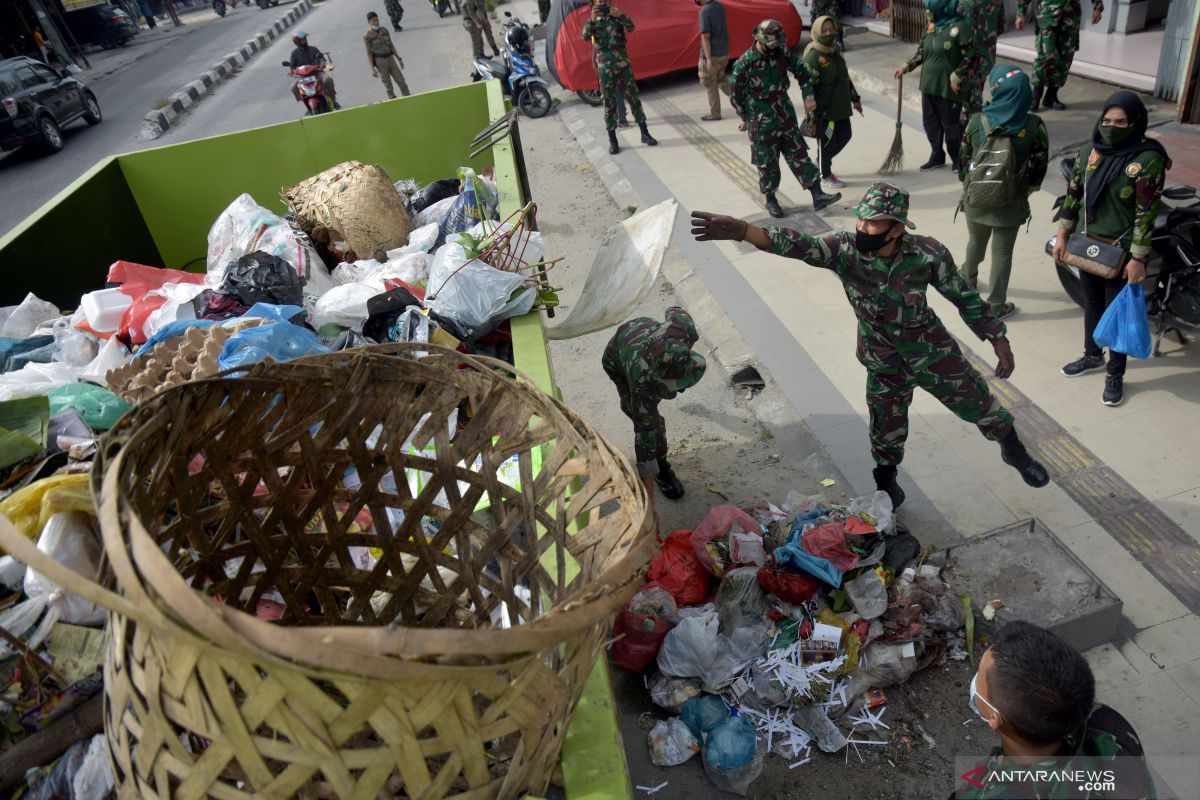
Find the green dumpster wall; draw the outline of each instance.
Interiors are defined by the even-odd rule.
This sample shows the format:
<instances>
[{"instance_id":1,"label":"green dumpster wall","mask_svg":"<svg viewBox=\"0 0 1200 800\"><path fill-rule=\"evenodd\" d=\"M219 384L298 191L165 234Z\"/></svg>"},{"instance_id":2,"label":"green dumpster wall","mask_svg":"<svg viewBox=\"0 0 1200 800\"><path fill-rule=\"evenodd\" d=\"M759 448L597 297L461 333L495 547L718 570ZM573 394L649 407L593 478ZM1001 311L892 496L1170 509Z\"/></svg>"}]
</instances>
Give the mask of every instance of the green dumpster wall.
<instances>
[{"instance_id":1,"label":"green dumpster wall","mask_svg":"<svg viewBox=\"0 0 1200 800\"><path fill-rule=\"evenodd\" d=\"M278 214L285 210L279 190L349 159L382 165L392 179L411 178L424 182L453 175L458 166L494 167L500 192L502 218L528 201L520 144L507 138L473 160L466 160L472 138L507 111L498 81L467 85L242 132L110 157L91 169L0 240L0 305L16 304L30 291L69 310L75 307L81 294L102 287L111 262L126 260L152 265L203 270L208 229L222 210L243 191ZM563 748L563 775L569 800L617 800L632 797L605 659L602 655L594 667ZM540 313L511 320L516 366L548 393L557 394Z\"/></svg>"}]
</instances>

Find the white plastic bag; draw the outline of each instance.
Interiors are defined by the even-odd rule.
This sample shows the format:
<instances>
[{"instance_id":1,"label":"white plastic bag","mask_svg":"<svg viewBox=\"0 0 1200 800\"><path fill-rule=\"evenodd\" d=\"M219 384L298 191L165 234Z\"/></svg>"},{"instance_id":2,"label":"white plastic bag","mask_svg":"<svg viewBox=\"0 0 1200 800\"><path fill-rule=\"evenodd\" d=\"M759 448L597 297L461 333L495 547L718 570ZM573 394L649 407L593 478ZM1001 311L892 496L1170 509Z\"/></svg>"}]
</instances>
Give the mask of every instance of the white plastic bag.
<instances>
[{"instance_id":1,"label":"white plastic bag","mask_svg":"<svg viewBox=\"0 0 1200 800\"><path fill-rule=\"evenodd\" d=\"M110 764L109 751L105 735L101 732L92 738L82 764L72 779L72 791L71 800L102 800L109 797L115 786L115 778Z\"/></svg>"},{"instance_id":2,"label":"white plastic bag","mask_svg":"<svg viewBox=\"0 0 1200 800\"><path fill-rule=\"evenodd\" d=\"M527 282L520 273L503 272L477 260L468 259L462 246L452 241L440 248L435 256L428 283L427 308L470 328L480 328L493 319L501 320L522 313L527 313L536 297L536 290L531 287L510 302L510 297Z\"/></svg>"},{"instance_id":3,"label":"white plastic bag","mask_svg":"<svg viewBox=\"0 0 1200 800\"><path fill-rule=\"evenodd\" d=\"M381 283L385 280L393 278L412 284L429 281L432 258L427 252L415 252L390 260L371 273L368 279L377 280Z\"/></svg>"},{"instance_id":4,"label":"white plastic bag","mask_svg":"<svg viewBox=\"0 0 1200 800\"><path fill-rule=\"evenodd\" d=\"M865 515L869 523L874 525L881 534L889 535L895 532L892 504L889 496L884 491L877 491L871 494L865 495L851 500L848 507L848 513L853 516Z\"/></svg>"},{"instance_id":5,"label":"white plastic bag","mask_svg":"<svg viewBox=\"0 0 1200 800\"><path fill-rule=\"evenodd\" d=\"M79 380L108 386L107 379L108 372L126 364L129 359L129 354L125 347L113 336L102 345L96 357L79 372Z\"/></svg>"},{"instance_id":6,"label":"white plastic bag","mask_svg":"<svg viewBox=\"0 0 1200 800\"><path fill-rule=\"evenodd\" d=\"M667 720L659 720L648 733L648 744L652 763L658 766L674 766L684 763L700 751L700 744L695 736L678 717Z\"/></svg>"},{"instance_id":7,"label":"white plastic bag","mask_svg":"<svg viewBox=\"0 0 1200 800\"><path fill-rule=\"evenodd\" d=\"M432 225L439 229L437 232L440 236L440 225L447 217L458 198L458 194L445 198L427 207L420 212L412 223L423 228ZM436 243L437 236L433 239Z\"/></svg>"},{"instance_id":8,"label":"white plastic bag","mask_svg":"<svg viewBox=\"0 0 1200 800\"><path fill-rule=\"evenodd\" d=\"M0 585L6 589L12 591L22 586L26 570L25 565L9 555L0 557Z\"/></svg>"},{"instance_id":9,"label":"white plastic bag","mask_svg":"<svg viewBox=\"0 0 1200 800\"><path fill-rule=\"evenodd\" d=\"M716 612L699 616L683 617L677 626L670 631L664 639L657 658L658 667L664 674L677 677L700 677L706 691L718 693L731 683L754 659L764 654L767 642L767 632L764 627L752 625L735 630L728 636L719 633L719 621Z\"/></svg>"},{"instance_id":10,"label":"white plastic bag","mask_svg":"<svg viewBox=\"0 0 1200 800\"><path fill-rule=\"evenodd\" d=\"M85 366L93 360L99 352L100 344L97 338L72 326L68 317L62 317L53 324L53 334L57 348L52 360L62 362L72 366L81 367Z\"/></svg>"},{"instance_id":11,"label":"white plastic bag","mask_svg":"<svg viewBox=\"0 0 1200 800\"><path fill-rule=\"evenodd\" d=\"M44 395L54 389L67 384L76 382L81 368L61 362L52 362L46 363L28 363L19 370L0 374L0 401Z\"/></svg>"},{"instance_id":12,"label":"white plastic bag","mask_svg":"<svg viewBox=\"0 0 1200 800\"><path fill-rule=\"evenodd\" d=\"M318 329L328 324L334 324L346 328L358 328L368 316L367 305L368 301L379 293L375 288L359 283L348 283L332 288L317 300L312 316L312 325Z\"/></svg>"},{"instance_id":13,"label":"white plastic bag","mask_svg":"<svg viewBox=\"0 0 1200 800\"><path fill-rule=\"evenodd\" d=\"M165 302L150 313L142 327L143 334L149 338L173 321L195 319L195 309L191 301L207 289L204 285L184 283L166 283L161 288L150 291L147 295L163 297Z\"/></svg>"},{"instance_id":14,"label":"white plastic bag","mask_svg":"<svg viewBox=\"0 0 1200 800\"><path fill-rule=\"evenodd\" d=\"M762 537L759 533L736 531L730 533L729 541L731 561L735 564L752 564L762 568L766 562L766 555Z\"/></svg>"},{"instance_id":15,"label":"white plastic bag","mask_svg":"<svg viewBox=\"0 0 1200 800\"><path fill-rule=\"evenodd\" d=\"M0 335L6 338L23 339L31 337L36 329L43 323L61 316L61 312L54 304L42 300L32 293L28 293L24 299L12 312L5 321Z\"/></svg>"},{"instance_id":16,"label":"white plastic bag","mask_svg":"<svg viewBox=\"0 0 1200 800\"><path fill-rule=\"evenodd\" d=\"M886 611L888 603L888 595L887 590L877 574L872 570L865 570L852 581L844 583L843 587L847 593L856 613L865 619L870 620L878 617Z\"/></svg>"},{"instance_id":17,"label":"white plastic bag","mask_svg":"<svg viewBox=\"0 0 1200 800\"><path fill-rule=\"evenodd\" d=\"M350 283L359 282L380 267L380 262L374 259L361 259L357 261L339 264L334 270L331 277L334 284L338 286Z\"/></svg>"},{"instance_id":18,"label":"white plastic bag","mask_svg":"<svg viewBox=\"0 0 1200 800\"><path fill-rule=\"evenodd\" d=\"M699 680L694 678L678 678L665 675L660 673L651 681L650 690L652 702L674 714L679 714L684 703L691 698L699 696L701 692Z\"/></svg>"},{"instance_id":19,"label":"white plastic bag","mask_svg":"<svg viewBox=\"0 0 1200 800\"><path fill-rule=\"evenodd\" d=\"M69 511L52 515L43 529L37 543L38 549L59 563L90 579L96 578L102 555L102 548L95 529L95 518L85 512ZM99 625L106 621L106 612L91 602L65 592L56 584L33 569L28 569L24 581L24 591L30 599L45 597L58 612L58 620L77 625Z\"/></svg>"},{"instance_id":20,"label":"white plastic bag","mask_svg":"<svg viewBox=\"0 0 1200 800\"><path fill-rule=\"evenodd\" d=\"M407 242L404 246L386 252L389 261L408 255L419 253L428 253L435 245L439 235L439 227L436 221L415 228L410 232Z\"/></svg>"},{"instance_id":21,"label":"white plastic bag","mask_svg":"<svg viewBox=\"0 0 1200 800\"><path fill-rule=\"evenodd\" d=\"M677 205L674 200L666 200L627 219L607 231L594 258L579 300L563 322L546 329L549 339L569 339L606 328L620 322L649 295L657 278L663 257L670 241Z\"/></svg>"}]
</instances>

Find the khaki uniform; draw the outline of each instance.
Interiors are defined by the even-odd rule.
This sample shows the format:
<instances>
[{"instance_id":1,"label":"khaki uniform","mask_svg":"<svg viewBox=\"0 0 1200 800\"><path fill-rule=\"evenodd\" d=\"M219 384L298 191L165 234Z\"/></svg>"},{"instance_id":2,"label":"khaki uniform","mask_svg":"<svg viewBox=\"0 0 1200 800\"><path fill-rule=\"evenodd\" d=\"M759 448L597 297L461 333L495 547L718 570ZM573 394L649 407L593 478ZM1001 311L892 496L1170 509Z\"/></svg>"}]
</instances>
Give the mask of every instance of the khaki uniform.
<instances>
[{"instance_id":1,"label":"khaki uniform","mask_svg":"<svg viewBox=\"0 0 1200 800\"><path fill-rule=\"evenodd\" d=\"M369 30L364 36L364 40L370 61L377 71L384 85L388 98L392 100L395 96L392 84L393 79L400 90L402 96L408 96L410 92L399 65L397 56L388 31L381 27L374 30Z\"/></svg>"},{"instance_id":2,"label":"khaki uniform","mask_svg":"<svg viewBox=\"0 0 1200 800\"><path fill-rule=\"evenodd\" d=\"M463 0L461 7L464 27L470 35L472 46L473 55L477 57L485 55L483 45L483 38L485 35L493 53L500 52L496 44L486 10L482 0Z\"/></svg>"}]
</instances>

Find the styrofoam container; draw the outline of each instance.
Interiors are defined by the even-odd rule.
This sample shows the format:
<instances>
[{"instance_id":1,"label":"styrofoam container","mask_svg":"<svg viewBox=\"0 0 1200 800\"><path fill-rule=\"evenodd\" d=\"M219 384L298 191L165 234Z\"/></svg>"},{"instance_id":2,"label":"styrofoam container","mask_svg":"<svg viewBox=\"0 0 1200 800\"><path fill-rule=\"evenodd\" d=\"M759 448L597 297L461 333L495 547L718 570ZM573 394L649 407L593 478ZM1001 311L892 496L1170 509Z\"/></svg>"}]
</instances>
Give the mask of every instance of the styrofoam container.
<instances>
[{"instance_id":1,"label":"styrofoam container","mask_svg":"<svg viewBox=\"0 0 1200 800\"><path fill-rule=\"evenodd\" d=\"M124 313L133 303L133 298L116 288L111 288L91 292L82 296L81 307L88 324L95 331L105 333L117 330Z\"/></svg>"}]
</instances>

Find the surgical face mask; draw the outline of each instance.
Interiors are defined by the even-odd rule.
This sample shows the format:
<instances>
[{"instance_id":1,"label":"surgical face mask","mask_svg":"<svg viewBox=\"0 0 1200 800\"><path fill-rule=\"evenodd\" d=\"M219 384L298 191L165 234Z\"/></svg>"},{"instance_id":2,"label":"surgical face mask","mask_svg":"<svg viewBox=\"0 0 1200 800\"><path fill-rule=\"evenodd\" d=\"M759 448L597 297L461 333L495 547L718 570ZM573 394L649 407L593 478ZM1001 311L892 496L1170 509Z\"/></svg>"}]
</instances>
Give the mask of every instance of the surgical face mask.
<instances>
[{"instance_id":1,"label":"surgical face mask","mask_svg":"<svg viewBox=\"0 0 1200 800\"><path fill-rule=\"evenodd\" d=\"M380 29L381 25L379 22L373 22L369 24L371 30L376 30Z\"/></svg>"},{"instance_id":2,"label":"surgical face mask","mask_svg":"<svg viewBox=\"0 0 1200 800\"><path fill-rule=\"evenodd\" d=\"M969 690L969 704L972 710L985 722L989 722L989 720L983 716L976 702L977 699L983 702L996 716L998 720L1001 714L993 705L977 693L977 684L978 672L972 678Z\"/></svg>"},{"instance_id":3,"label":"surgical face mask","mask_svg":"<svg viewBox=\"0 0 1200 800\"><path fill-rule=\"evenodd\" d=\"M871 234L861 230L856 230L855 235L855 246L857 250L863 253L873 253L884 247L887 243L888 230L877 234Z\"/></svg>"},{"instance_id":4,"label":"surgical face mask","mask_svg":"<svg viewBox=\"0 0 1200 800\"><path fill-rule=\"evenodd\" d=\"M1134 132L1132 128L1127 127L1101 126L1099 129L1101 139L1106 143L1112 145L1120 145L1129 140Z\"/></svg>"}]
</instances>

